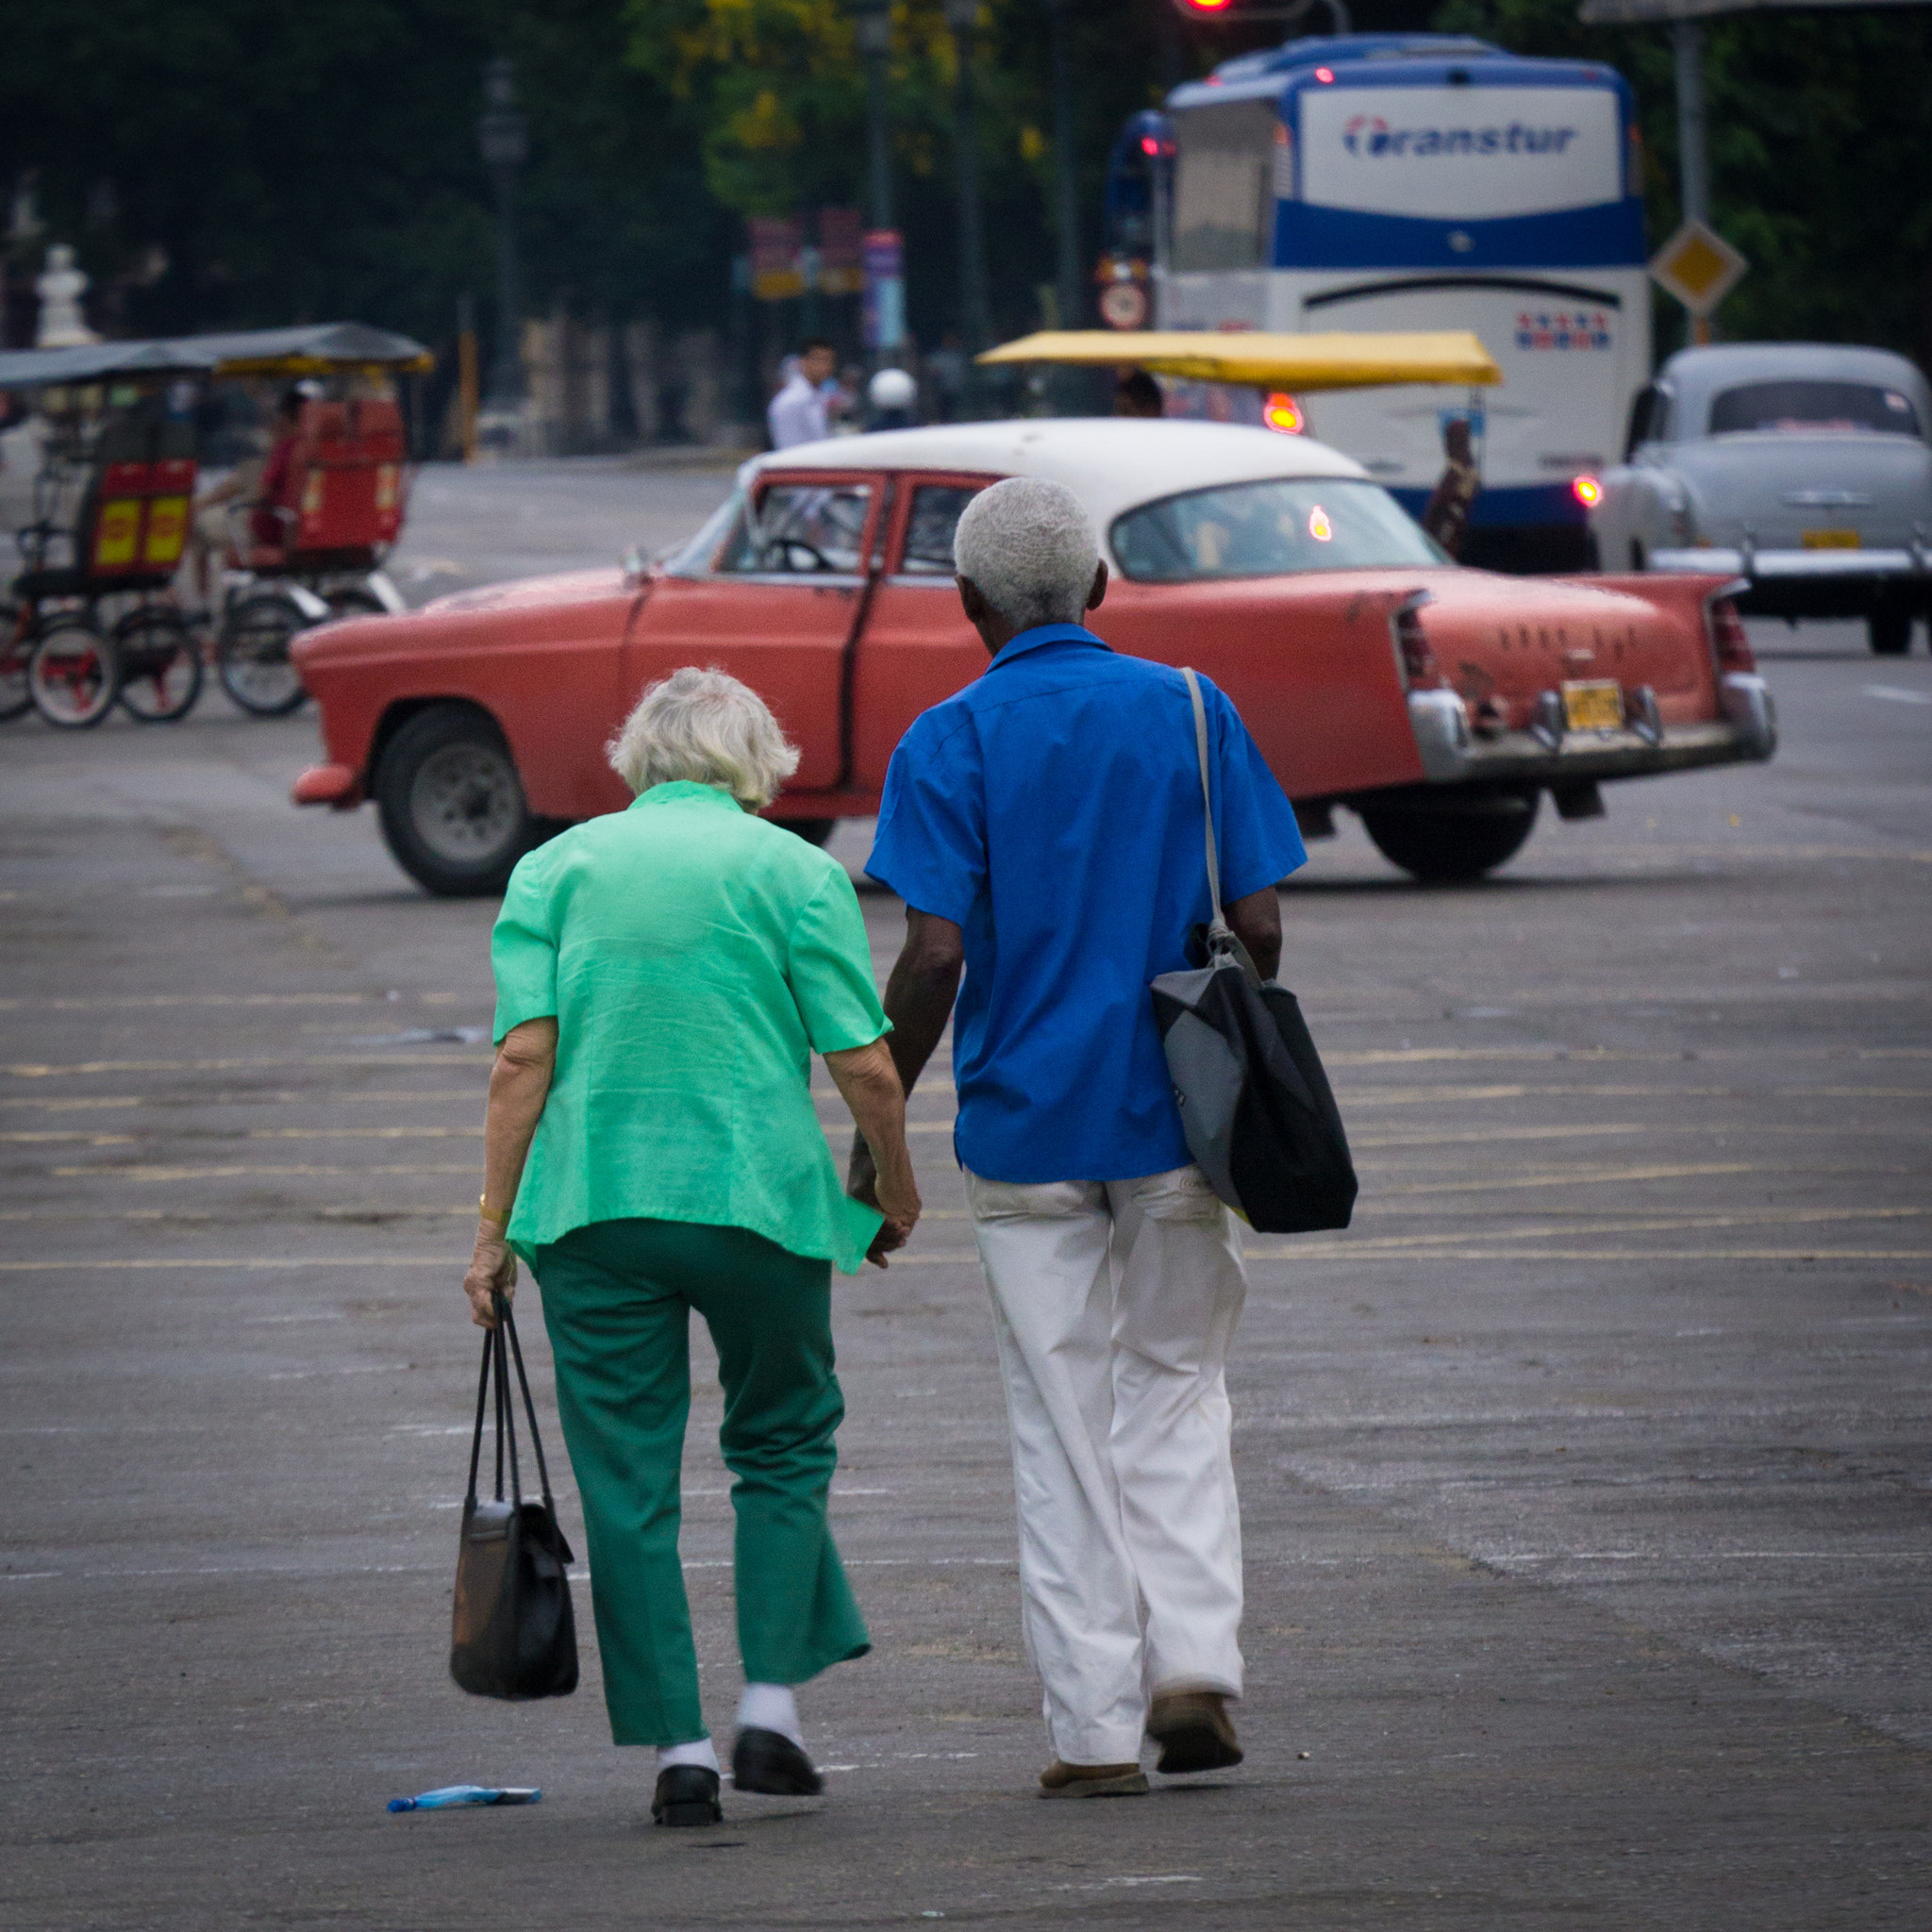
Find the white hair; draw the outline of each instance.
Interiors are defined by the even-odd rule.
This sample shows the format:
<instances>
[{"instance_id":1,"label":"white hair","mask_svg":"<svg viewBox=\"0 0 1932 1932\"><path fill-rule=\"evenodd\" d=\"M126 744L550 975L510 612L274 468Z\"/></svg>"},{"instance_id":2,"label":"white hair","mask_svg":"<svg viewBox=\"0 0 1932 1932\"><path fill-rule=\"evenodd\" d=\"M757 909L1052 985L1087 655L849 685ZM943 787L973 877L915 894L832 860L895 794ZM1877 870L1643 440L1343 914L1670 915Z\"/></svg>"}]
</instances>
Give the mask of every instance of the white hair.
<instances>
[{"instance_id":1,"label":"white hair","mask_svg":"<svg viewBox=\"0 0 1932 1932\"><path fill-rule=\"evenodd\" d=\"M973 498L958 520L954 543L956 572L974 585L1001 618L1023 627L1078 621L1085 610L1099 561L1098 540L1091 519L1074 492L1061 484L1041 478L1013 477L997 482Z\"/></svg>"},{"instance_id":2,"label":"white hair","mask_svg":"<svg viewBox=\"0 0 1932 1932\"><path fill-rule=\"evenodd\" d=\"M719 670L687 667L648 687L606 751L611 767L636 793L673 780L692 781L723 788L750 811L768 805L799 764L800 753L786 739L775 718L756 691Z\"/></svg>"}]
</instances>

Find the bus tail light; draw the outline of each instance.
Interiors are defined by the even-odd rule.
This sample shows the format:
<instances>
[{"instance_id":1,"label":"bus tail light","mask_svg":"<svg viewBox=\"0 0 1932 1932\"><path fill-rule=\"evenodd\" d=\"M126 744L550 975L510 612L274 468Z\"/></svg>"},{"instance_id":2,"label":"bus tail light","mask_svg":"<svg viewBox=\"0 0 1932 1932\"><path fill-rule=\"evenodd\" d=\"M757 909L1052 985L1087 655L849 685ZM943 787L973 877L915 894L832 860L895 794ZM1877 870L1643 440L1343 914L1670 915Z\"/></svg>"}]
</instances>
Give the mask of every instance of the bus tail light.
<instances>
[{"instance_id":1,"label":"bus tail light","mask_svg":"<svg viewBox=\"0 0 1932 1932\"><path fill-rule=\"evenodd\" d=\"M1602 486L1598 478L1591 475L1584 474L1574 477L1571 487L1575 500L1587 509L1593 508L1602 500L1603 492Z\"/></svg>"},{"instance_id":2,"label":"bus tail light","mask_svg":"<svg viewBox=\"0 0 1932 1932\"><path fill-rule=\"evenodd\" d=\"M1305 428L1305 417L1295 398L1289 393L1276 392L1267 395L1263 410L1263 422L1268 428L1285 434L1302 434Z\"/></svg>"}]
</instances>

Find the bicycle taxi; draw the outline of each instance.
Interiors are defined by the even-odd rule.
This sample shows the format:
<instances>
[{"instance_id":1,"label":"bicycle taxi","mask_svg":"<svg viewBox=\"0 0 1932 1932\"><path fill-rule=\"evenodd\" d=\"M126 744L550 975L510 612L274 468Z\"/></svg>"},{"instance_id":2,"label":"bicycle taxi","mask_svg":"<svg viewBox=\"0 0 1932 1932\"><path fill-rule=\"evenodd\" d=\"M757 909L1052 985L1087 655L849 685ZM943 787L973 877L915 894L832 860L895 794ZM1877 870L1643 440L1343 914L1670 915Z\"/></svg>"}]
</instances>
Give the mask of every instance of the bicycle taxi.
<instances>
[{"instance_id":1,"label":"bicycle taxi","mask_svg":"<svg viewBox=\"0 0 1932 1932\"><path fill-rule=\"evenodd\" d=\"M184 717L197 700L210 654L227 694L245 711L272 716L293 710L306 696L287 653L299 631L337 615L401 610L404 602L380 567L401 531L407 503L406 436L391 378L429 369L430 354L410 339L352 323L0 355L0 388L34 393L46 426L30 522L16 533L24 565L0 606L0 721L32 709L61 729L96 725L118 701L137 719L159 723ZM190 615L174 590L195 522L195 404L211 382L249 380L303 384L276 461L263 471L274 491L227 502L219 591L208 611Z\"/></svg>"}]
</instances>

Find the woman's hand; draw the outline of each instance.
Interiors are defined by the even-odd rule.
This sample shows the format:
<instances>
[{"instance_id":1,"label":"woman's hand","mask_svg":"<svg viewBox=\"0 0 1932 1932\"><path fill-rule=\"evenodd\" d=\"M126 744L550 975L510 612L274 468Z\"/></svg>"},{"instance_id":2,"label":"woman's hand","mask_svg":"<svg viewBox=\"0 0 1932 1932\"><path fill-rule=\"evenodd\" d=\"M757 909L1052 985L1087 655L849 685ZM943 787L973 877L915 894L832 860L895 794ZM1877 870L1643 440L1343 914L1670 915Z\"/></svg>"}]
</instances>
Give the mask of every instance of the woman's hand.
<instances>
[{"instance_id":1,"label":"woman's hand","mask_svg":"<svg viewBox=\"0 0 1932 1932\"><path fill-rule=\"evenodd\" d=\"M493 1296L500 1292L507 1301L513 1299L517 1272L516 1258L506 1242L504 1230L491 1221L480 1219L471 1262L461 1284L471 1305L473 1324L489 1329L495 1326Z\"/></svg>"}]
</instances>

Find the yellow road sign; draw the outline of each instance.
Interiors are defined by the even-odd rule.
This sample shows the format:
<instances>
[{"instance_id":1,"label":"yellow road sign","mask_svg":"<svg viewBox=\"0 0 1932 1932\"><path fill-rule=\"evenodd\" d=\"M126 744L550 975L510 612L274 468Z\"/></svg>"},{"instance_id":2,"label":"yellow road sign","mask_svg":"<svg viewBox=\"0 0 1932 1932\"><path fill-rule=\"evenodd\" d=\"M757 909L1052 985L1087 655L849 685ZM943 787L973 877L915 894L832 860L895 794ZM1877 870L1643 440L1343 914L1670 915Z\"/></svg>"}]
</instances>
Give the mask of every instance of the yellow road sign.
<instances>
[{"instance_id":1,"label":"yellow road sign","mask_svg":"<svg viewBox=\"0 0 1932 1932\"><path fill-rule=\"evenodd\" d=\"M1708 316L1748 270L1747 259L1705 223L1688 220L1648 263L1648 274L1664 289L1697 317Z\"/></svg>"}]
</instances>

